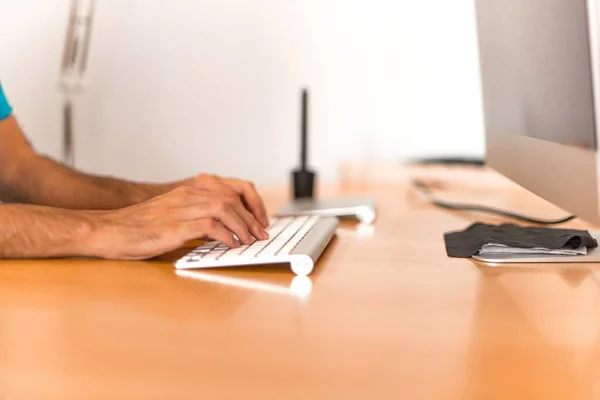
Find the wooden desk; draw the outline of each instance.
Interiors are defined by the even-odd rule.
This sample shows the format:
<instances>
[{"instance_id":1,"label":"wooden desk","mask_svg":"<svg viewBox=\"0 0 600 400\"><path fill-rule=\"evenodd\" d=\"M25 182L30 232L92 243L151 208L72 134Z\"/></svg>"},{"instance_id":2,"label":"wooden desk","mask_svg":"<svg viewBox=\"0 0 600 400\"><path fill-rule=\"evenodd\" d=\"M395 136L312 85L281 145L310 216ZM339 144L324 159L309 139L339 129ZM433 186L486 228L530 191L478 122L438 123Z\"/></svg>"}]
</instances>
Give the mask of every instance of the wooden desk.
<instances>
[{"instance_id":1,"label":"wooden desk","mask_svg":"<svg viewBox=\"0 0 600 400\"><path fill-rule=\"evenodd\" d=\"M0 399L62 399L587 399L600 398L600 278L592 266L508 268L489 268L467 260L446 258L442 237L443 232L463 228L481 215L453 214L427 205L399 179L393 182L356 182L328 188L323 193L371 193L378 198L379 218L372 229L344 223L312 277L312 288L304 282L290 288L293 277L287 269L222 271L195 278L179 277L168 261L118 262L68 260L0 262ZM490 183L494 173L476 173L452 186L453 172L443 175L449 185L442 193L447 197L469 199L543 216L562 216L562 212L509 183ZM265 192L272 210L285 200L286 193L279 190Z\"/></svg>"}]
</instances>

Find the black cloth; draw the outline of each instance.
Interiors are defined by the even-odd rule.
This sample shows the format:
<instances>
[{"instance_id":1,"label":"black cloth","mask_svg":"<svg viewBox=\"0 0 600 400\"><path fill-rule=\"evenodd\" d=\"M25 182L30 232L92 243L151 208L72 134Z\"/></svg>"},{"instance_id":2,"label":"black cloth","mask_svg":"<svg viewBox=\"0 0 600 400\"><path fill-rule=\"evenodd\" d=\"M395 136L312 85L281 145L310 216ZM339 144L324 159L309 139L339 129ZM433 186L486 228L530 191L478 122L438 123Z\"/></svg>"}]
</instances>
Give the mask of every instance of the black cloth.
<instances>
[{"instance_id":1,"label":"black cloth","mask_svg":"<svg viewBox=\"0 0 600 400\"><path fill-rule=\"evenodd\" d=\"M492 242L503 244L510 247L529 248L540 247L550 249L559 249L564 247L574 249L581 247L594 248L598 246L597 241L587 231L536 227L523 227L511 224L495 225L476 223L461 231L449 232L444 234L447 255L451 257L467 258L476 254L484 245Z\"/></svg>"}]
</instances>

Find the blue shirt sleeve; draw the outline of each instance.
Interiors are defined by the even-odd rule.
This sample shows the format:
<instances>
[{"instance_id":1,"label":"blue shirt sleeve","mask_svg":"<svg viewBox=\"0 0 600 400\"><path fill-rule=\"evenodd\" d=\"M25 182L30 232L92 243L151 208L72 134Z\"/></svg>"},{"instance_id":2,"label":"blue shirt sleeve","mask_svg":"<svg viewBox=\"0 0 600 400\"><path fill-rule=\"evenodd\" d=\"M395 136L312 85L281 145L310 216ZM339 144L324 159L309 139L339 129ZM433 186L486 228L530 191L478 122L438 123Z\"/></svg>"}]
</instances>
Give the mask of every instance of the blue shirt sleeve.
<instances>
[{"instance_id":1,"label":"blue shirt sleeve","mask_svg":"<svg viewBox=\"0 0 600 400\"><path fill-rule=\"evenodd\" d=\"M9 117L12 113L12 109L9 104L4 94L1 83L0 84L0 121L5 119Z\"/></svg>"}]
</instances>

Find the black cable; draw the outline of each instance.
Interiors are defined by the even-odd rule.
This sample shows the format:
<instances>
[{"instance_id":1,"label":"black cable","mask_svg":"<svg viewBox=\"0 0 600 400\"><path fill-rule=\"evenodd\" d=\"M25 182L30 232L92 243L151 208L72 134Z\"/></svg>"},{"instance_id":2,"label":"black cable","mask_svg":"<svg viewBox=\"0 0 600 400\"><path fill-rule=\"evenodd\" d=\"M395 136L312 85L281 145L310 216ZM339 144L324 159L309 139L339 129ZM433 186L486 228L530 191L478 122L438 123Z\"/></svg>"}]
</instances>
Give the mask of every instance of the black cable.
<instances>
[{"instance_id":1,"label":"black cable","mask_svg":"<svg viewBox=\"0 0 600 400\"><path fill-rule=\"evenodd\" d=\"M473 211L493 214L518 220L530 223L545 225L556 225L568 222L576 218L577 217L573 215L557 220L542 220L535 218L522 215L507 211L480 205L468 204L454 203L439 199L432 195L430 189L421 181L413 179L411 183L416 189L426 197L429 202L439 207L452 210Z\"/></svg>"}]
</instances>

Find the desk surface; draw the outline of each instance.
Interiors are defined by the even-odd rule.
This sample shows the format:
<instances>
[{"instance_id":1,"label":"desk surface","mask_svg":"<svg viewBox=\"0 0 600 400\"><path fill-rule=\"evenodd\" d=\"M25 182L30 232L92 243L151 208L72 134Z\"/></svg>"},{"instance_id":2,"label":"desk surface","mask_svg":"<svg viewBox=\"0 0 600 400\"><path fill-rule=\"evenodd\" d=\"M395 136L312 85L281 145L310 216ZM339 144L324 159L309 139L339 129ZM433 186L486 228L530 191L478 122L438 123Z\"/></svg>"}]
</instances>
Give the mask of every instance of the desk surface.
<instances>
[{"instance_id":1,"label":"desk surface","mask_svg":"<svg viewBox=\"0 0 600 400\"><path fill-rule=\"evenodd\" d=\"M532 399L591 399L600 397L600 278L592 266L541 266L492 268L462 259L447 259L442 240L443 232L463 228L476 219L487 220L483 215L452 213L429 206L399 179L393 182L350 183L326 190L321 195L369 193L377 197L380 216L372 229L344 223L309 282L294 282L288 269L230 270L190 277L178 277L169 261L177 254L166 255L163 261L117 262L71 260L0 262L0 399L313 399ZM467 199L548 217L564 213L509 183L489 184L498 177L489 172L457 177L451 172L443 174L445 187L440 193L451 199ZM265 191L271 210L285 201L287 192Z\"/></svg>"}]
</instances>

